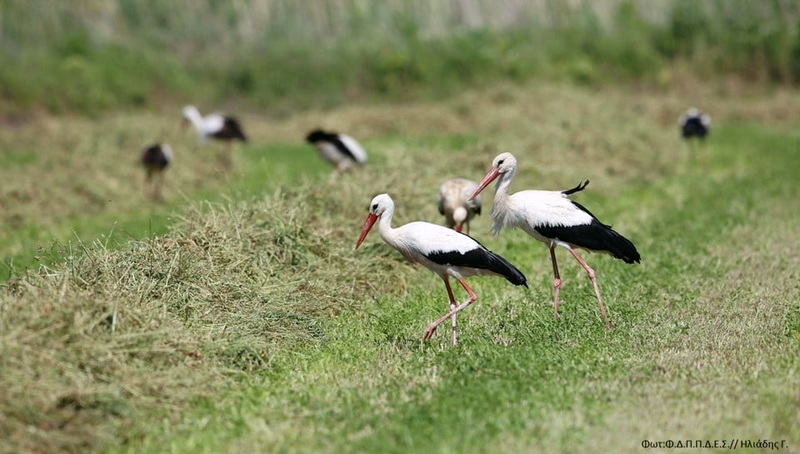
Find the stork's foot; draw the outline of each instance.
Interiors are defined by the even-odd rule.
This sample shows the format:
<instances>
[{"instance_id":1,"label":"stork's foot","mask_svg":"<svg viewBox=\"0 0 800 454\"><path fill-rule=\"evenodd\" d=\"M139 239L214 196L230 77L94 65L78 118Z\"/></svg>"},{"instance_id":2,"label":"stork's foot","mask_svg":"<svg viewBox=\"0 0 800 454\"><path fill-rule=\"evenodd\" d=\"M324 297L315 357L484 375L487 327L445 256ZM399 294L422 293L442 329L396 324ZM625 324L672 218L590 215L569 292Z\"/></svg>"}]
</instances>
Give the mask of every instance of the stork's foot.
<instances>
[{"instance_id":1,"label":"stork's foot","mask_svg":"<svg viewBox=\"0 0 800 454\"><path fill-rule=\"evenodd\" d=\"M433 324L429 325L425 332L423 337L423 341L427 341L431 339L431 338L435 332L438 325L435 324L435 323L431 323Z\"/></svg>"}]
</instances>

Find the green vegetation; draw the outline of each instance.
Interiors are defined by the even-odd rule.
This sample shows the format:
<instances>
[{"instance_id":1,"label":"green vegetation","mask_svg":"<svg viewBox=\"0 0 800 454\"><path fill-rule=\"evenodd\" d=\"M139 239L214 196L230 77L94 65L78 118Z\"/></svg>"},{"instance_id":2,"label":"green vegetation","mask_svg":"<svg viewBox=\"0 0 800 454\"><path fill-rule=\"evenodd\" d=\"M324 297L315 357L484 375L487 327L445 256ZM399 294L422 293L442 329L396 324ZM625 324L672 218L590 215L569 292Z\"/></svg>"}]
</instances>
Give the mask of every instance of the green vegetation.
<instances>
[{"instance_id":1,"label":"green vegetation","mask_svg":"<svg viewBox=\"0 0 800 454\"><path fill-rule=\"evenodd\" d=\"M0 1L0 453L16 452L642 452L642 440L785 440L791 453L800 445L795 428L800 407L800 283L799 94L790 87L800 78L800 9L795 2L690 0L569 2L467 1L193 1ZM518 230L489 236L490 190L483 215L471 226L474 237L524 270L531 289L523 290L491 276L470 280L480 300L460 316L460 346L450 348L446 332L420 342L426 324L448 309L440 280L424 269L410 267L374 233L357 252L352 249L371 196L388 191L397 203L396 223L441 220L434 206L438 185L449 176L481 177L499 151L515 152L521 165L513 188L560 189L591 179L578 200L638 245L643 262L633 267L602 255L588 255L616 329L604 330L588 279L562 252L562 318L552 320L552 274L545 247ZM222 147L196 144L193 132L179 130L180 107L187 102L234 111L252 140L235 148L232 169L219 166ZM344 131L358 138L369 152L369 165L335 180L302 137L314 126ZM176 151L161 204L146 198L137 161L143 145L164 140ZM691 104L712 113L714 128L707 145L694 154L678 137L676 119Z\"/></svg>"},{"instance_id":2,"label":"green vegetation","mask_svg":"<svg viewBox=\"0 0 800 454\"><path fill-rule=\"evenodd\" d=\"M679 140L674 118L685 102L672 93L640 92L633 103L627 89L590 90L549 84L499 85L491 90L465 93L446 102L364 107L298 115L279 122L249 116L255 143L239 150L229 192L218 182L221 203L190 202L168 234L143 239L117 251L92 241L78 245L45 273L15 276L0 295L2 438L8 451L218 452L222 451L331 452L640 451L642 439L782 438L795 447L800 441L794 433L800 357L797 212L798 136L782 127L800 119L796 95L786 92L731 98L712 86L686 95L716 113L706 168ZM480 301L461 316L461 346L452 349L441 332L425 345L419 341L425 325L447 308L441 282L429 272L408 266L374 234L357 253L352 248L371 196L387 190L396 198L398 223L420 219L438 222L434 192L442 179L454 175L480 177L498 150L514 150L522 163L515 187L561 188L587 177L593 182L579 200L636 242L644 258L641 265L629 266L604 256L591 255L616 329L605 332L583 271L565 259L562 319L551 320L551 276L545 248L519 231L490 237L486 215L473 226L475 236L524 270L532 287L527 292L494 278L472 279ZM319 161L304 170L301 146L290 144L308 126L333 122L363 139L371 153L369 166L331 183ZM183 161L191 163L214 150L202 147ZM279 180L262 195L268 174ZM32 172L42 161L24 163ZM171 204L180 200L170 185Z\"/></svg>"},{"instance_id":3,"label":"green vegetation","mask_svg":"<svg viewBox=\"0 0 800 454\"><path fill-rule=\"evenodd\" d=\"M80 0L66 2L1 0L0 11L0 114L18 115L44 110L55 113L76 112L97 115L110 109L156 107L190 101L202 105L247 105L279 116L311 107L327 107L369 100L403 100L445 96L501 78L519 81L547 78L593 85L624 81L667 86L722 73L735 74L752 83L793 83L800 80L800 32L800 7L796 2L735 0L731 1L668 0L664 1L523 2L488 0L447 2L334 0L313 3L280 1L202 2L186 0L159 2Z\"/></svg>"}]
</instances>

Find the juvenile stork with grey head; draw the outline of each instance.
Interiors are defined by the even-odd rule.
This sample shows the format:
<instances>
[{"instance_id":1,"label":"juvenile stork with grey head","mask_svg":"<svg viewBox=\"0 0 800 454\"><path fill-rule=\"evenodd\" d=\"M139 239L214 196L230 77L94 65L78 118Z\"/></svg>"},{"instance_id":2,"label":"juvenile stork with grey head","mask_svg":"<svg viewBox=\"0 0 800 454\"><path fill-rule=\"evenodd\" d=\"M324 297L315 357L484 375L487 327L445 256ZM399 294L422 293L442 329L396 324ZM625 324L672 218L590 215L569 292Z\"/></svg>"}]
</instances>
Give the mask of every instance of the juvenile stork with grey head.
<instances>
[{"instance_id":1,"label":"juvenile stork with grey head","mask_svg":"<svg viewBox=\"0 0 800 454\"><path fill-rule=\"evenodd\" d=\"M445 222L448 227L460 232L465 229L465 233L469 234L469 222L477 215L481 214L481 198L479 196L471 200L468 199L477 187L477 183L471 180L463 178L453 178L447 180L440 186L438 203L437 205L439 213L445 217Z\"/></svg>"}]
</instances>

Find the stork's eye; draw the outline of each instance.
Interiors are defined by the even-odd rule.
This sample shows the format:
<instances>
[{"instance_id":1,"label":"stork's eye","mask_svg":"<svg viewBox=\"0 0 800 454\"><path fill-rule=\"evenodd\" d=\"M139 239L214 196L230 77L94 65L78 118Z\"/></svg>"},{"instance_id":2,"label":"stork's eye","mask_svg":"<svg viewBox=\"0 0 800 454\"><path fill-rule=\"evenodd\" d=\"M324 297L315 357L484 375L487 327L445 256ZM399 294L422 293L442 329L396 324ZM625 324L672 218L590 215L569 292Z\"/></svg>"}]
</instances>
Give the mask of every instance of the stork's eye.
<instances>
[{"instance_id":1,"label":"stork's eye","mask_svg":"<svg viewBox=\"0 0 800 454\"><path fill-rule=\"evenodd\" d=\"M502 159L498 161L498 166L503 164L504 162L504 160Z\"/></svg>"},{"instance_id":2,"label":"stork's eye","mask_svg":"<svg viewBox=\"0 0 800 454\"><path fill-rule=\"evenodd\" d=\"M378 207L378 206L377 202L376 204L373 204L371 209L372 211L376 211Z\"/></svg>"}]
</instances>

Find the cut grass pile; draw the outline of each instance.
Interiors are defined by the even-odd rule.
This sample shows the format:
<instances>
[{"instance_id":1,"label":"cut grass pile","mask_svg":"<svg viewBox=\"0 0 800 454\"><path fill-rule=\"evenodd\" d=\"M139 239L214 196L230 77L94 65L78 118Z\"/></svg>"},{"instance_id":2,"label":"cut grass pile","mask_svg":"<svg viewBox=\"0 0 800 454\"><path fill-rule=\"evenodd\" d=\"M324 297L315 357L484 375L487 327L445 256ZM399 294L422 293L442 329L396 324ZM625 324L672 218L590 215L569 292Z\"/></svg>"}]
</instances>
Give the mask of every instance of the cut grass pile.
<instances>
[{"instance_id":1,"label":"cut grass pile","mask_svg":"<svg viewBox=\"0 0 800 454\"><path fill-rule=\"evenodd\" d=\"M749 94L749 98L718 97L730 87L662 94L614 89L595 91L546 85L525 87L499 86L483 92L467 92L447 103L365 107L303 114L281 122L254 122L254 147L243 152L237 178L251 188L244 200L188 204L169 234L135 242L119 251L100 242L74 243L60 264L10 280L0 295L0 389L0 437L5 451L105 451L117 444L122 451L228 452L273 450L291 452L507 452L604 450L637 451L643 438L783 437L798 446L789 429L800 404L797 398L800 332L797 223L797 136L756 126L725 126L731 122L790 122L800 117L790 94ZM397 201L397 224L418 220L439 221L434 202L439 182L451 176L481 177L498 151L514 151L522 164L513 188L566 188L587 177L593 181L579 200L638 244L644 263L634 268L602 256L589 256L617 329L604 331L585 275L564 257L563 316L557 324L551 318L552 277L545 247L517 231L490 238L486 213L473 225L473 235L524 270L532 287L527 293L491 277L472 280L480 301L461 316L462 346L450 349L442 332L428 345L418 341L426 324L446 309L444 289L432 273L409 267L374 233L356 254L352 251L369 199L388 190ZM270 157L277 174L287 169L278 156L310 126L332 127L367 139L370 161L367 168L330 183L322 165L302 184L257 196L268 167L246 165ZM715 116L708 167L690 166L674 120L692 100Z\"/></svg>"},{"instance_id":2,"label":"cut grass pile","mask_svg":"<svg viewBox=\"0 0 800 454\"><path fill-rule=\"evenodd\" d=\"M319 341L324 333L321 317L349 309L369 287L367 263L346 252L342 239L350 233L342 227L317 226L304 200L309 192L283 195L266 204L219 206L202 215L199 211L188 212L174 235L134 244L123 253L105 250L98 244L91 245L67 264L40 275L32 275L13 281L2 294L2 363L4 438L24 443L16 447L25 450L79 448L98 448L132 429L136 433L148 409L181 410L202 396L209 397L242 373L268 368L273 354ZM98 424L112 426L104 432L95 432ZM339 279L342 269L348 269L348 279Z\"/></svg>"}]
</instances>

